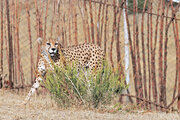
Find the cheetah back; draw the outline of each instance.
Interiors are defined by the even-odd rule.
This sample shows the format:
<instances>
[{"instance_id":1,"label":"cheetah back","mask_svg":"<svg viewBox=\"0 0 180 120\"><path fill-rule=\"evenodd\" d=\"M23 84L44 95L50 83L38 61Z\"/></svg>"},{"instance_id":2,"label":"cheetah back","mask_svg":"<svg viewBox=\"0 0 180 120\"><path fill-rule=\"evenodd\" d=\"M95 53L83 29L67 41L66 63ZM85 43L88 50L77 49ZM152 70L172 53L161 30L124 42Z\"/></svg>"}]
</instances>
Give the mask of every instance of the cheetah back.
<instances>
[{"instance_id":1,"label":"cheetah back","mask_svg":"<svg viewBox=\"0 0 180 120\"><path fill-rule=\"evenodd\" d=\"M104 51L98 46L94 44L80 44L80 45L68 47L69 48L62 49L63 54L66 60L70 62L73 61L77 62L78 63L78 67L82 68L83 67L87 67L91 69L92 71L95 68L99 69L100 68L102 64L102 60L104 59Z\"/></svg>"}]
</instances>

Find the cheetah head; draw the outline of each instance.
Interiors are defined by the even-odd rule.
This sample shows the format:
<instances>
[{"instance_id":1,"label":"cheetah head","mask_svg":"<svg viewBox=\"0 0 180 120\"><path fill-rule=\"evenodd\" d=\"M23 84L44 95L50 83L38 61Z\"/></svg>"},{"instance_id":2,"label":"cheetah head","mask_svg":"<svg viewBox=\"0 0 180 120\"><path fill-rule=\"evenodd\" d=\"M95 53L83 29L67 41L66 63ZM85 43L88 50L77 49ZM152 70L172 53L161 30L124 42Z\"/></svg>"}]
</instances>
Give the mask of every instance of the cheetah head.
<instances>
[{"instance_id":1,"label":"cheetah head","mask_svg":"<svg viewBox=\"0 0 180 120\"><path fill-rule=\"evenodd\" d=\"M50 38L51 39L46 39L38 38L37 40L38 42L41 46L41 48L46 49L50 55L52 57L56 56L58 53L58 46L60 45L59 41L60 41L58 37L58 39L54 39Z\"/></svg>"}]
</instances>

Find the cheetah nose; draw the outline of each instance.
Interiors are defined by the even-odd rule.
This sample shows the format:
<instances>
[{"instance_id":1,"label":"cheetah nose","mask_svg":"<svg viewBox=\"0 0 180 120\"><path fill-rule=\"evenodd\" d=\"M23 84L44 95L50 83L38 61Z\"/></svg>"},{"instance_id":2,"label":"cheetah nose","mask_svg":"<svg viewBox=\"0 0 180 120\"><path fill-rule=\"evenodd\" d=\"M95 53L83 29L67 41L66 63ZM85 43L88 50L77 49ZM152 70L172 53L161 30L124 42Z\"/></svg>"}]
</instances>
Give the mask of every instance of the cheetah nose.
<instances>
[{"instance_id":1,"label":"cheetah nose","mask_svg":"<svg viewBox=\"0 0 180 120\"><path fill-rule=\"evenodd\" d=\"M52 48L52 51L55 51L56 49L57 48Z\"/></svg>"}]
</instances>

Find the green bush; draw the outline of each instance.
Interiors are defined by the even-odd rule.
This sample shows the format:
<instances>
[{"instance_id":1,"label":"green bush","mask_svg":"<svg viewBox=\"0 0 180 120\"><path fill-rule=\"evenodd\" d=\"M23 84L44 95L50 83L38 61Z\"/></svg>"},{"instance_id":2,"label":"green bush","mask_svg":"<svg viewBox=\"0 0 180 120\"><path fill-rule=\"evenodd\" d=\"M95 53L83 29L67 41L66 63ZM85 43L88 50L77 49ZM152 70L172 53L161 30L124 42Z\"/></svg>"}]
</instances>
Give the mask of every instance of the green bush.
<instances>
[{"instance_id":1,"label":"green bush","mask_svg":"<svg viewBox=\"0 0 180 120\"><path fill-rule=\"evenodd\" d=\"M141 12L139 13L143 12L143 8L145 0L137 0L138 2L138 12ZM128 6L129 10L128 8L128 13L132 14L133 12L133 0L128 0ZM146 10L148 7L148 0L146 4ZM121 3L121 0L119 0L119 3Z\"/></svg>"},{"instance_id":2,"label":"green bush","mask_svg":"<svg viewBox=\"0 0 180 120\"><path fill-rule=\"evenodd\" d=\"M67 107L74 105L78 105L82 104L90 107L92 106L96 108L102 105L111 103L111 102L115 96L119 95L126 87L124 83L124 79L121 77L122 79L120 80L119 72L118 70L116 71L111 68L107 63L108 62L103 62L104 66L102 69L95 72L94 71L90 73L88 70L83 70L83 69L78 72L75 68L75 64L70 65L66 65L68 66L61 68L63 67L54 66L54 71L51 71L47 72L47 75L46 80L44 83L45 87L49 90L52 96L52 97L60 106Z\"/></svg>"}]
</instances>

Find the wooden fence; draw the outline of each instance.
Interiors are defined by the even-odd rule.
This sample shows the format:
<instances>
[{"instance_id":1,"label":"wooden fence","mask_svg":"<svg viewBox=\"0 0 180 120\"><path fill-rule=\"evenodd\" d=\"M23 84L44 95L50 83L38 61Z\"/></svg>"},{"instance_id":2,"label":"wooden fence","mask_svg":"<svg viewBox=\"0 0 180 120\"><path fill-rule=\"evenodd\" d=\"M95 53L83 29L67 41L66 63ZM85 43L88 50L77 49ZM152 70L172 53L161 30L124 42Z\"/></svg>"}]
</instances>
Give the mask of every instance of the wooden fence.
<instances>
[{"instance_id":1,"label":"wooden fence","mask_svg":"<svg viewBox=\"0 0 180 120\"><path fill-rule=\"evenodd\" d=\"M130 94L123 94L123 95L136 98L136 103L141 104L147 108L155 108L158 110L167 110L176 105L179 110L180 108L180 54L179 37L180 17L179 9L180 3L175 5L171 2L165 2L165 0L144 0L142 3L141 0L132 0L133 5L131 6L126 4L126 1L122 0L52 0L36 0L32 1L28 0L1 0L0 5L1 9L0 16L1 20L0 29L1 38L0 67L1 76L0 81L0 88L7 87L14 89L24 88L31 85L34 81L34 74L39 55L39 47L36 41L37 37L42 37L46 39L50 37L55 37L60 36L63 46L76 45L82 43L92 43L97 44L103 48L106 54L106 58L114 68L117 66L122 76L124 75L124 48L125 44L124 39L124 21L126 21L127 26L130 55L130 60L131 64L129 68L131 74L130 89ZM143 6L139 7L140 1ZM177 104L173 103L177 100Z\"/></svg>"}]
</instances>

